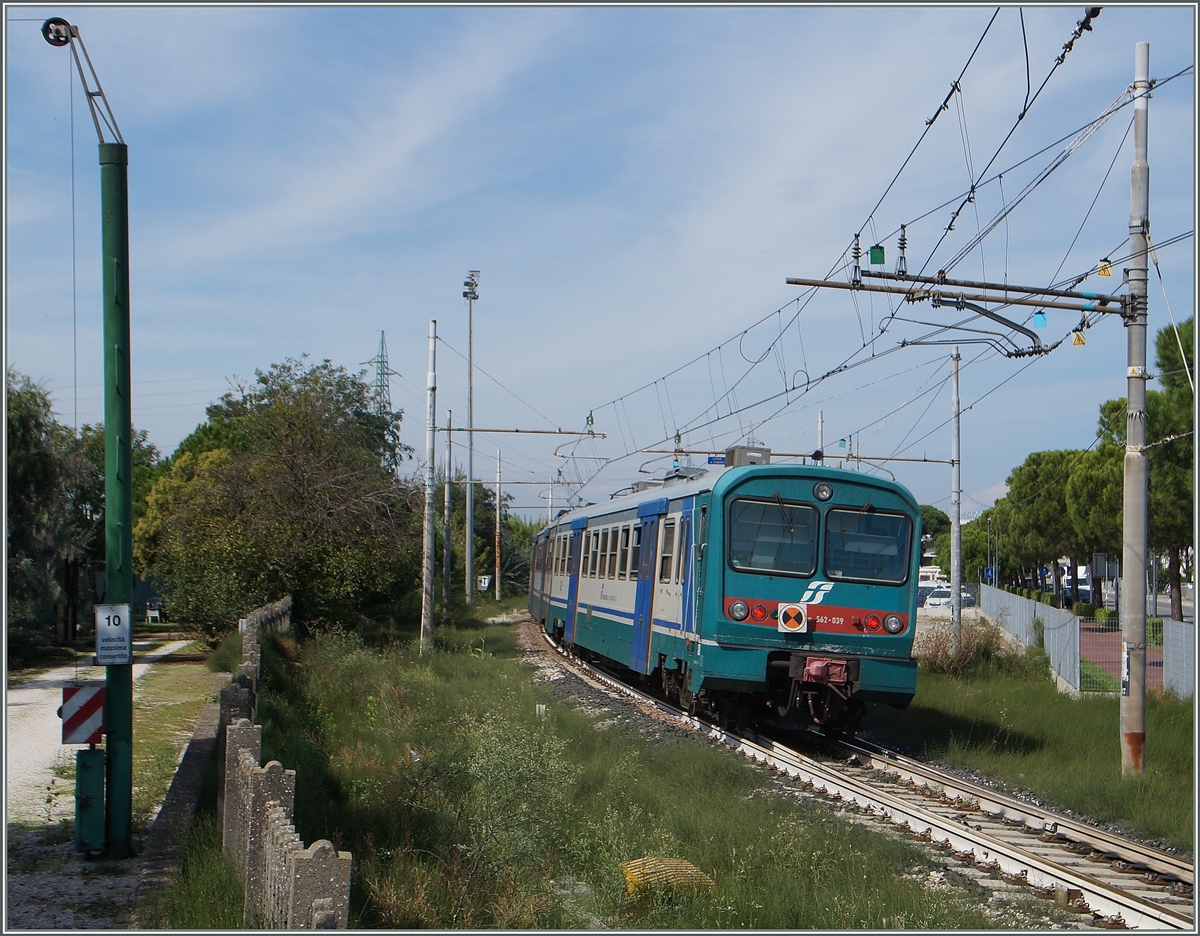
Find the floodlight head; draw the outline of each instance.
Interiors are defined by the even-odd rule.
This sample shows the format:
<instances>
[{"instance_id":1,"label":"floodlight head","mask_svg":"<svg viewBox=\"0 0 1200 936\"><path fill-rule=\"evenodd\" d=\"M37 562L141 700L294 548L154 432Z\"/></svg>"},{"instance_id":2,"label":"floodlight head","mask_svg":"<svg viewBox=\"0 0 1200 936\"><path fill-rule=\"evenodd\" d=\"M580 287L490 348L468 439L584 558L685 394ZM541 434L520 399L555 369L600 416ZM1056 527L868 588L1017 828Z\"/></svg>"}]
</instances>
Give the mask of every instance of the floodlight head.
<instances>
[{"instance_id":1,"label":"floodlight head","mask_svg":"<svg viewBox=\"0 0 1200 936\"><path fill-rule=\"evenodd\" d=\"M41 31L44 38L51 45L59 47L68 44L73 33L73 27L64 19L60 17L51 17L44 22Z\"/></svg>"}]
</instances>

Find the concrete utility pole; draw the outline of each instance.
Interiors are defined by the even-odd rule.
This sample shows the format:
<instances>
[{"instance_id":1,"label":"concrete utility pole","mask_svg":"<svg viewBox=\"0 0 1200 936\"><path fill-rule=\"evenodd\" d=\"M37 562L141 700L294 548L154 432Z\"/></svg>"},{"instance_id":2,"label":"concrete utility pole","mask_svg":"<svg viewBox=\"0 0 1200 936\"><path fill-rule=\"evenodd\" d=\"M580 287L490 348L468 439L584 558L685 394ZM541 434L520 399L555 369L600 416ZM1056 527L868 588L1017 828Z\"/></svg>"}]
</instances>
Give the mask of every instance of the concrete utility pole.
<instances>
[{"instance_id":1,"label":"concrete utility pole","mask_svg":"<svg viewBox=\"0 0 1200 936\"><path fill-rule=\"evenodd\" d=\"M48 43L59 48L69 44L98 136L101 189L102 305L103 321L105 480L105 573L107 606L128 617L133 591L132 552L132 441L130 340L128 196L128 151L76 27L58 16L45 20L41 32ZM106 666L104 715L105 727L105 858L113 859L133 858L132 833L133 760L132 755L132 657L126 663ZM105 142L105 130L116 142Z\"/></svg>"},{"instance_id":2,"label":"concrete utility pole","mask_svg":"<svg viewBox=\"0 0 1200 936\"><path fill-rule=\"evenodd\" d=\"M473 304L478 298L478 283L479 271L469 271L464 282L463 297L468 300L469 317L468 324L468 406L467 414L468 446L466 490L465 545L465 599L467 606L472 603L475 585L474 578L474 516L473 463Z\"/></svg>"},{"instance_id":3,"label":"concrete utility pole","mask_svg":"<svg viewBox=\"0 0 1200 936\"><path fill-rule=\"evenodd\" d=\"M434 586L435 516L434 496L435 492L436 426L436 355L437 325L436 320L431 320L429 332L429 363L427 377L426 471L423 534L423 590L419 655L423 655L425 648L433 638Z\"/></svg>"},{"instance_id":4,"label":"concrete utility pole","mask_svg":"<svg viewBox=\"0 0 1200 936\"><path fill-rule=\"evenodd\" d=\"M1130 267L1125 271L1129 289L1129 303L1124 320L1127 332L1127 444L1124 458L1122 600L1120 604L1123 642L1120 722L1123 775L1140 774L1144 770L1145 718L1146 574L1148 500L1148 479L1146 449L1147 240L1149 232L1149 173L1147 157L1148 102L1150 95L1148 42L1140 42L1135 45L1134 106L1134 157L1131 173L1130 233Z\"/></svg>"},{"instance_id":5,"label":"concrete utility pole","mask_svg":"<svg viewBox=\"0 0 1200 936\"><path fill-rule=\"evenodd\" d=\"M951 468L952 477L951 506L951 653L956 654L960 645L962 568L960 421L959 369L960 356L959 349L955 345L952 356L952 401Z\"/></svg>"},{"instance_id":6,"label":"concrete utility pole","mask_svg":"<svg viewBox=\"0 0 1200 936\"><path fill-rule=\"evenodd\" d=\"M501 499L501 451L497 449L496 474L496 523L494 543L494 563L495 597L498 602L502 599L501 576L501 524L502 520Z\"/></svg>"},{"instance_id":7,"label":"concrete utility pole","mask_svg":"<svg viewBox=\"0 0 1200 936\"><path fill-rule=\"evenodd\" d=\"M446 457L444 488L443 555L443 583L442 618L449 621L452 563L451 536L451 509L453 474L452 453L452 411L448 411Z\"/></svg>"}]
</instances>

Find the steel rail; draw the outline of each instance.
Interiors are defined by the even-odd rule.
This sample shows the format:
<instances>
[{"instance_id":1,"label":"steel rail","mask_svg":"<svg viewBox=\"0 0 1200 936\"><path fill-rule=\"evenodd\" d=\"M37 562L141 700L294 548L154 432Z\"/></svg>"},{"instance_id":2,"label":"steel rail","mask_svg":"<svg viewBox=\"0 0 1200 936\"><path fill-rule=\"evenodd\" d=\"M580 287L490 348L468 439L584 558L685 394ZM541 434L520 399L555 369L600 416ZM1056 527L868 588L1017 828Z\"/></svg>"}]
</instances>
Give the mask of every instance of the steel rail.
<instances>
[{"instance_id":1,"label":"steel rail","mask_svg":"<svg viewBox=\"0 0 1200 936\"><path fill-rule=\"evenodd\" d=\"M1096 850L1115 855L1120 859L1141 865L1160 874L1172 876L1189 885L1194 885L1194 867L1182 859L1152 847L1138 844L1000 792L950 776L936 769L878 746L857 740L838 742L846 750L869 761L875 768L897 773L906 780L945 784L949 778L956 788L967 792L977 800L981 810L1011 825L1019 823L1032 832L1055 832L1073 841L1089 845Z\"/></svg>"},{"instance_id":2,"label":"steel rail","mask_svg":"<svg viewBox=\"0 0 1200 936\"><path fill-rule=\"evenodd\" d=\"M1112 928L1143 928L1194 931L1193 914L1145 899L1125 889L1025 850L958 819L944 816L850 776L846 769L824 764L768 739L756 740L716 726L630 686L567 652L543 632L543 637L586 680L615 690L673 716L744 755L808 784L816 795L831 801L854 805L861 812L928 842L936 841L941 850L954 850L956 858L1002 873L1010 883L1027 885L1068 907L1068 898L1076 898L1070 907L1082 913L1091 913L1101 926ZM944 789L959 791L962 810L985 813L975 785L927 768L922 769ZM859 768L880 769L879 754L857 754L871 758ZM997 806L1001 797L987 790L988 804ZM885 755L882 760L893 773L897 765ZM1131 854L1137 847L1125 842L1122 850ZM1139 851L1136 863L1147 864ZM916 762L909 762L905 768L912 770ZM964 792L973 800L961 799Z\"/></svg>"}]
</instances>

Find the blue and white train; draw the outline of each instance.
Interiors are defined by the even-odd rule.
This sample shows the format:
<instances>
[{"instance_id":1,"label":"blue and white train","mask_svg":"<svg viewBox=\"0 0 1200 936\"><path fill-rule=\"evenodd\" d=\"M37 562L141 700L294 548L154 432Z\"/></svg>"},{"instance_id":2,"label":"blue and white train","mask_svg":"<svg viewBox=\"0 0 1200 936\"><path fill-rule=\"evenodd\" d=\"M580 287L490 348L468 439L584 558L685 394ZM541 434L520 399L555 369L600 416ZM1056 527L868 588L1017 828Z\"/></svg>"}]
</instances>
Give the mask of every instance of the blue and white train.
<instances>
[{"instance_id":1,"label":"blue and white train","mask_svg":"<svg viewBox=\"0 0 1200 936\"><path fill-rule=\"evenodd\" d=\"M912 655L920 556L921 511L904 486L855 472L814 465L770 463L770 451L739 446L728 451L726 468L679 470L660 484L644 484L609 501L564 512L535 538L528 608L546 631L580 656L602 658L627 669L691 710L738 722L772 721L787 727L854 731L871 701L906 707L915 692L917 667Z\"/></svg>"}]
</instances>

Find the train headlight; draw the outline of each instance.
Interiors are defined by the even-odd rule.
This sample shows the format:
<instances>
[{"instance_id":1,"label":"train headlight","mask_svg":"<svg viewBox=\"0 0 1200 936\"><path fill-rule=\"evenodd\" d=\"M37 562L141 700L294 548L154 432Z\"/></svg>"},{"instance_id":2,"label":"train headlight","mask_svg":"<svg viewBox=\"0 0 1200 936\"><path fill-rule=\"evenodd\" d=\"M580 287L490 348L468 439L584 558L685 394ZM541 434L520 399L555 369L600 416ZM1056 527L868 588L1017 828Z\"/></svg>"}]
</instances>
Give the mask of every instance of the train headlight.
<instances>
[{"instance_id":1,"label":"train headlight","mask_svg":"<svg viewBox=\"0 0 1200 936\"><path fill-rule=\"evenodd\" d=\"M768 616L768 610L763 604L756 604L751 610L751 617L757 622L761 622L766 620Z\"/></svg>"},{"instance_id":2,"label":"train headlight","mask_svg":"<svg viewBox=\"0 0 1200 936\"><path fill-rule=\"evenodd\" d=\"M729 616L736 621L745 621L749 614L749 608L746 601L738 600L731 603L728 610Z\"/></svg>"},{"instance_id":3,"label":"train headlight","mask_svg":"<svg viewBox=\"0 0 1200 936\"><path fill-rule=\"evenodd\" d=\"M890 634L899 634L904 628L904 621L899 615L893 614L889 614L884 618L883 625L885 630Z\"/></svg>"},{"instance_id":4,"label":"train headlight","mask_svg":"<svg viewBox=\"0 0 1200 936\"><path fill-rule=\"evenodd\" d=\"M831 483L824 481L820 481L814 485L813 491L816 498L822 502L829 501L833 495L833 489Z\"/></svg>"},{"instance_id":5,"label":"train headlight","mask_svg":"<svg viewBox=\"0 0 1200 936\"><path fill-rule=\"evenodd\" d=\"M874 632L879 630L881 626L881 621L878 615L874 614L869 614L865 619L865 626L867 630Z\"/></svg>"}]
</instances>

